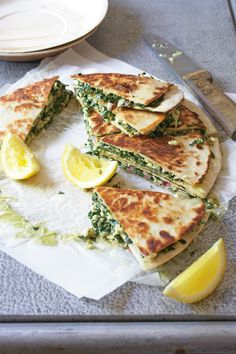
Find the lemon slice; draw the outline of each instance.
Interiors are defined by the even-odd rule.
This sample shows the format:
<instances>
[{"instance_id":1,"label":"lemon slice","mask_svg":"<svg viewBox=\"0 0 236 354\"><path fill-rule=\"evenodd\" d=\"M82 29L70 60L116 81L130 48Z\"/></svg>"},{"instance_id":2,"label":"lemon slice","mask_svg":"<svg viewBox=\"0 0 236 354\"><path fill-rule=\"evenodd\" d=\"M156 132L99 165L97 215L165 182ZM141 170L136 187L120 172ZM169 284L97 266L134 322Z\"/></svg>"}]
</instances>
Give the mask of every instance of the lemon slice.
<instances>
[{"instance_id":1,"label":"lemon slice","mask_svg":"<svg viewBox=\"0 0 236 354\"><path fill-rule=\"evenodd\" d=\"M16 135L11 133L7 133L3 139L1 149L1 157L2 167L5 173L10 179L19 180L28 178L32 176L38 172L40 168L38 163L33 153L25 143Z\"/></svg>"},{"instance_id":2,"label":"lemon slice","mask_svg":"<svg viewBox=\"0 0 236 354\"><path fill-rule=\"evenodd\" d=\"M104 159L100 159L86 154L82 154L79 150L72 145L68 143L65 148L64 152L62 156L62 163L63 171L67 179L71 182L76 186L86 189L105 184L115 173L119 162Z\"/></svg>"},{"instance_id":3,"label":"lemon slice","mask_svg":"<svg viewBox=\"0 0 236 354\"><path fill-rule=\"evenodd\" d=\"M163 294L175 299L176 300L185 303L191 303L199 301L207 296L212 293L219 284L222 279L226 269L226 252L224 242L222 238L221 238L205 253L197 260L179 275L164 289Z\"/></svg>"}]
</instances>

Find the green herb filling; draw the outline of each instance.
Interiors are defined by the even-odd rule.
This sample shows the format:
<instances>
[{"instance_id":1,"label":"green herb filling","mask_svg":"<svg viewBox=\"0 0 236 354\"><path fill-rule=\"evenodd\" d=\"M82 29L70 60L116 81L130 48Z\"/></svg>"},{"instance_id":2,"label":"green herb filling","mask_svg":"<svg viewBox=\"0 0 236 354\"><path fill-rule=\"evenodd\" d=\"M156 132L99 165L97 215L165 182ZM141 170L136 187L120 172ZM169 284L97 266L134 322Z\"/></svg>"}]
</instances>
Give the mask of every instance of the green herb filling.
<instances>
[{"instance_id":1,"label":"green herb filling","mask_svg":"<svg viewBox=\"0 0 236 354\"><path fill-rule=\"evenodd\" d=\"M42 131L42 129L47 127L51 122L54 116L60 113L65 106L66 106L69 101L70 97L72 96L72 92L67 90L66 89L64 84L59 81L56 81L53 86L51 91L47 105L44 108L35 121L29 133L26 138L26 142L27 144L37 135Z\"/></svg>"},{"instance_id":2,"label":"green herb filling","mask_svg":"<svg viewBox=\"0 0 236 354\"><path fill-rule=\"evenodd\" d=\"M149 104L147 105L134 103L133 101L127 100L126 100L120 96L117 95L112 93L108 94L104 94L102 90L95 88L91 87L88 83L80 82L82 81L77 80L77 84L76 93L79 97L83 97L87 95L94 95L97 101L102 100L106 102L116 103L116 104L120 103L120 106L143 108L151 107L155 107L159 105L162 101L164 99L164 95L163 95Z\"/></svg>"},{"instance_id":3,"label":"green herb filling","mask_svg":"<svg viewBox=\"0 0 236 354\"><path fill-rule=\"evenodd\" d=\"M113 218L110 212L99 197L97 193L94 193L92 198L93 202L92 209L89 213L88 216L91 221L93 227L97 236L97 239L109 242L109 243L122 245L123 247L127 247L128 244L132 243L127 234L123 230L119 223Z\"/></svg>"}]
</instances>

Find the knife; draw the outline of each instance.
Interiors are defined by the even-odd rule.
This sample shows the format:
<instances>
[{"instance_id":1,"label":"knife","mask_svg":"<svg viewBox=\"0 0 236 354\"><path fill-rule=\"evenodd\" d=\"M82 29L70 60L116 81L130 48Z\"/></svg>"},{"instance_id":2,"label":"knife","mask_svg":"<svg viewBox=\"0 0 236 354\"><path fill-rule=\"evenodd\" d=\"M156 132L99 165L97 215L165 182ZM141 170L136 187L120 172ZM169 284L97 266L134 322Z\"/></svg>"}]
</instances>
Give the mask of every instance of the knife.
<instances>
[{"instance_id":1,"label":"knife","mask_svg":"<svg viewBox=\"0 0 236 354\"><path fill-rule=\"evenodd\" d=\"M236 0L228 0L228 3L231 15L233 22L233 23L236 29Z\"/></svg>"},{"instance_id":2,"label":"knife","mask_svg":"<svg viewBox=\"0 0 236 354\"><path fill-rule=\"evenodd\" d=\"M181 80L199 101L202 105L210 114L222 127L230 138L236 141L236 104L215 84L211 75L208 71L203 69L196 64L186 55L172 44L171 43L155 34L149 33L143 34L143 36L148 45L156 52L161 60L170 68L177 78Z\"/></svg>"}]
</instances>

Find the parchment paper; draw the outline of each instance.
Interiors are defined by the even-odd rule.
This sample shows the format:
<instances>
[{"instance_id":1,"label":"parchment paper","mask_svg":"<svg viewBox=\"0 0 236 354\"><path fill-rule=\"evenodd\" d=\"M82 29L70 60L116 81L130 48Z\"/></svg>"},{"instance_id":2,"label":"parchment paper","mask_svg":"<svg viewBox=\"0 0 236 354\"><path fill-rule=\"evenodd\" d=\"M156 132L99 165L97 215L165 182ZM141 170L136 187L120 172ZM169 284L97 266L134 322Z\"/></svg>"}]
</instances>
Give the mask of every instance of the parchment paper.
<instances>
[{"instance_id":1,"label":"parchment paper","mask_svg":"<svg viewBox=\"0 0 236 354\"><path fill-rule=\"evenodd\" d=\"M16 212L33 224L43 223L48 229L62 235L77 233L83 233L90 225L87 215L91 205L91 193L85 192L71 185L65 178L62 172L60 159L66 143L71 143L86 152L86 144L87 137L82 117L75 100L72 100L67 108L58 116L54 120L51 126L40 134L31 144L31 148L35 153L41 166L40 172L30 179L22 182L10 181L1 172L0 179L0 189L3 196L10 197L7 201ZM98 249L88 250L83 243L71 241L65 243L60 241L57 246L40 246L35 239L15 238L20 228L13 226L11 222L1 221L1 207L0 210L0 248L17 260L78 297L85 296L97 300L109 293L127 281L135 278L139 282L155 285L162 284L157 272L152 272L147 275L142 272L140 266L129 251L118 247L112 249L102 244ZM119 72L136 74L142 71L118 60L106 57L85 42L74 49L68 50L56 58L44 60L37 68L30 71L21 79L12 85L4 86L0 91L1 95L38 80L58 74L63 82L71 85L70 75L80 72L86 73L101 72ZM223 168L215 186L214 191L225 205L236 193L236 169L235 165L236 151L234 142L228 140L221 145L223 156ZM131 175L119 169L117 176L109 183L140 189L163 191L163 189L152 184L137 176Z\"/></svg>"}]
</instances>

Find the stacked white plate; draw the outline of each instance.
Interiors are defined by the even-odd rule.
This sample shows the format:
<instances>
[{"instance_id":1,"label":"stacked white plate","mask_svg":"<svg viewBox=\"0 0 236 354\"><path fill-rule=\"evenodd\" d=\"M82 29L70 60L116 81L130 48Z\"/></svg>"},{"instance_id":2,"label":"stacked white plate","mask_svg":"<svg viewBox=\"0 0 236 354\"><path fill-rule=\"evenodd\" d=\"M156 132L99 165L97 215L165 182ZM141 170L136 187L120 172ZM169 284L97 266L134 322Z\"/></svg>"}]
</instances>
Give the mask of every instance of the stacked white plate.
<instances>
[{"instance_id":1,"label":"stacked white plate","mask_svg":"<svg viewBox=\"0 0 236 354\"><path fill-rule=\"evenodd\" d=\"M23 61L31 61L58 54L85 39L95 31L106 15L108 7L108 0L0 0L0 60Z\"/></svg>"}]
</instances>

